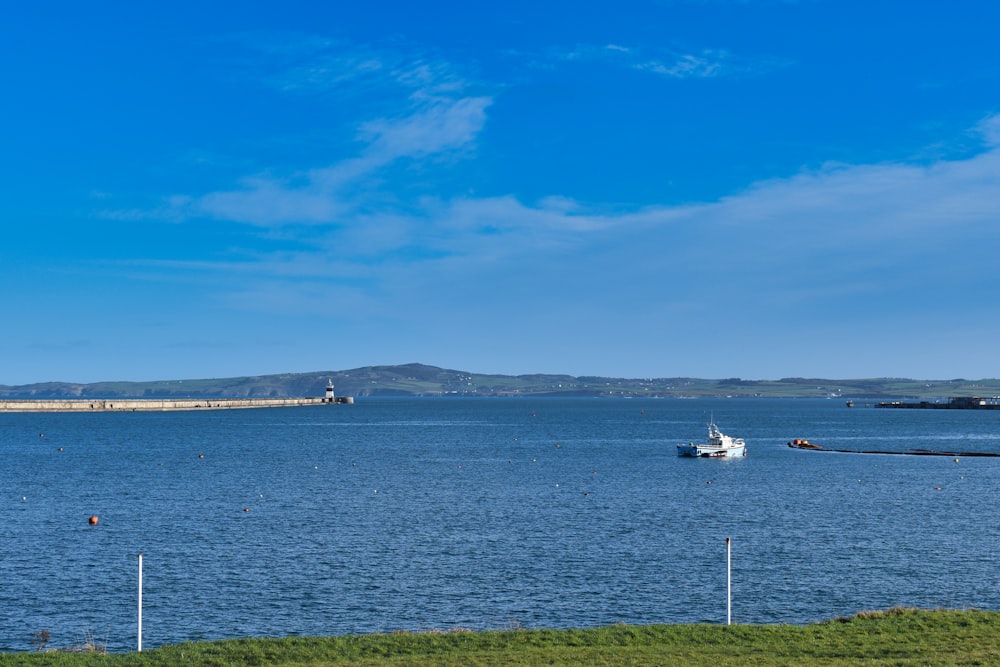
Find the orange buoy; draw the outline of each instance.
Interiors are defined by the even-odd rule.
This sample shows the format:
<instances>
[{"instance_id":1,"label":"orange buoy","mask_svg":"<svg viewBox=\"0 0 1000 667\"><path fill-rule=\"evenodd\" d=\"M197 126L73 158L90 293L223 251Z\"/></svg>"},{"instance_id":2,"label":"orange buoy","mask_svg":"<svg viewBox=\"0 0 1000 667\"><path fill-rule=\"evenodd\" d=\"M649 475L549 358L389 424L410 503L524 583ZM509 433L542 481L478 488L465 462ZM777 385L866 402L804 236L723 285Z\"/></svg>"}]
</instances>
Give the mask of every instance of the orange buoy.
<instances>
[{"instance_id":1,"label":"orange buoy","mask_svg":"<svg viewBox=\"0 0 1000 667\"><path fill-rule=\"evenodd\" d=\"M95 515L93 515L89 517L88 521L89 525L98 525L99 521L98 517Z\"/></svg>"}]
</instances>

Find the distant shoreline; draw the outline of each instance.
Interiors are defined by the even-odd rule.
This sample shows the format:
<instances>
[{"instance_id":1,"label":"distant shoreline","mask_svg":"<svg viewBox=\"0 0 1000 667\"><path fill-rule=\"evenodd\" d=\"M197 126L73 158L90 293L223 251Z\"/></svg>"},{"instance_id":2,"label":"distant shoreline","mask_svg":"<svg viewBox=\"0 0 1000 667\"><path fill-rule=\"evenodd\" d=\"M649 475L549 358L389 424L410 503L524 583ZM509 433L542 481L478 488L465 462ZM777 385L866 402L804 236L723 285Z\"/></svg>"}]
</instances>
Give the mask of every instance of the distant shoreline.
<instances>
[{"instance_id":1,"label":"distant shoreline","mask_svg":"<svg viewBox=\"0 0 1000 667\"><path fill-rule=\"evenodd\" d=\"M323 396L328 383L335 383L338 395L362 397L438 397L467 396L527 397L694 398L820 398L861 401L901 401L905 400L946 401L953 397L1000 397L1000 379L919 380L900 378L851 379L785 378L774 380L751 380L738 378L704 379L685 377L659 378L624 378L543 374L515 375L488 374L448 369L420 364L388 366L370 366L346 370L225 378L81 383L49 382L13 386L0 384L0 400L68 400L94 397L99 399L146 400L155 397L174 400L200 399L214 403L222 397L274 397Z\"/></svg>"}]
</instances>

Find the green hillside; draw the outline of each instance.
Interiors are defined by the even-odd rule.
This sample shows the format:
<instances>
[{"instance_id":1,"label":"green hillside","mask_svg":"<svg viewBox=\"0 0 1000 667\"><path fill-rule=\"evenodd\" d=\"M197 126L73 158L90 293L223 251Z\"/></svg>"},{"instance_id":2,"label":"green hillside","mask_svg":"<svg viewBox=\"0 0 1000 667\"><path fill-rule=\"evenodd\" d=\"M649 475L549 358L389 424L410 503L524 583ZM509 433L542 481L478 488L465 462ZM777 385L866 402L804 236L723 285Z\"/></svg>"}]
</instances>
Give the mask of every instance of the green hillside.
<instances>
[{"instance_id":1,"label":"green hillside","mask_svg":"<svg viewBox=\"0 0 1000 667\"><path fill-rule=\"evenodd\" d=\"M86 398L277 397L321 396L329 379L334 381L337 395L366 396L566 396L684 398L707 397L815 397L867 399L940 399L956 396L1000 396L1000 379L963 380L922 380L895 378L857 379L784 378L779 380L672 378L621 378L543 374L521 375L486 374L447 369L415 363L389 366L370 366L347 370L214 379L163 380L143 382L101 382L89 384L54 382L15 386L0 385L0 398L41 398L74 397Z\"/></svg>"}]
</instances>

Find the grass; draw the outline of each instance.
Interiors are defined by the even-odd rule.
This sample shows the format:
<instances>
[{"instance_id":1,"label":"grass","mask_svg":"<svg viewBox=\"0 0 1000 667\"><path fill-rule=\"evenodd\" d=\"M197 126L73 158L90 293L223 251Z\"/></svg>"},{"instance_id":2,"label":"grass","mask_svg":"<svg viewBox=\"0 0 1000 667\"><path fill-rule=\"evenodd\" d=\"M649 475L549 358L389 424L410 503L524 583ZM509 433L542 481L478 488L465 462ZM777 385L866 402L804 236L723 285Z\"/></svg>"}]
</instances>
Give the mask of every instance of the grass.
<instances>
[{"instance_id":1,"label":"grass","mask_svg":"<svg viewBox=\"0 0 1000 667\"><path fill-rule=\"evenodd\" d=\"M691 625L613 626L582 630L514 630L475 632L464 631L378 634L360 636L247 639L177 644L133 654L89 655L60 652L0 654L0 666L107 667L155 667L171 665L316 667L340 665L391 667L409 665L464 666L523 665L609 666L616 665L643 666L682 665L719 667L753 665L818 665L826 667L866 665L906 666L945 665L1000 665L1000 612L893 609L802 626L780 625Z\"/></svg>"}]
</instances>

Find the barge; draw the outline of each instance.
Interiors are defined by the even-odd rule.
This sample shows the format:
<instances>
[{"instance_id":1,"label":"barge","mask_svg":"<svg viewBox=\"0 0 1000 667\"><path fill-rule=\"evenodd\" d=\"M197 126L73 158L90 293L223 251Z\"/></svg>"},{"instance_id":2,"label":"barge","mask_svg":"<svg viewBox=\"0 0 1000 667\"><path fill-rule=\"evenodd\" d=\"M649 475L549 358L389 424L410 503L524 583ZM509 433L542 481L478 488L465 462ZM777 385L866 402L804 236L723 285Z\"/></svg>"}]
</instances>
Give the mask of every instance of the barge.
<instances>
[{"instance_id":1,"label":"barge","mask_svg":"<svg viewBox=\"0 0 1000 667\"><path fill-rule=\"evenodd\" d=\"M917 409L952 409L975 410L1000 410L1000 397L982 398L984 397L951 397L947 403L927 401L912 402L894 401L877 403L875 407L884 408Z\"/></svg>"}]
</instances>

